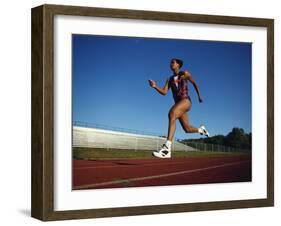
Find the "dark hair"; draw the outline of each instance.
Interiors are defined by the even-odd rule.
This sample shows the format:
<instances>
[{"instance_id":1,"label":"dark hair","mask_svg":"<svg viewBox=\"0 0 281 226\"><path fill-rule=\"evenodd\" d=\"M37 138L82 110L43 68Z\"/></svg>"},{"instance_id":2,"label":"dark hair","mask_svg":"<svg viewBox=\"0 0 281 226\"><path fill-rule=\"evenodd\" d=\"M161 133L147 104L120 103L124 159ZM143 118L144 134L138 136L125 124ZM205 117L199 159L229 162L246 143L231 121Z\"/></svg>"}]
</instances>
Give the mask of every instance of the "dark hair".
<instances>
[{"instance_id":1,"label":"dark hair","mask_svg":"<svg viewBox=\"0 0 281 226\"><path fill-rule=\"evenodd\" d=\"M173 60L177 62L178 63L180 68L183 66L183 61L182 60L177 58L174 58L170 60L173 61Z\"/></svg>"}]
</instances>

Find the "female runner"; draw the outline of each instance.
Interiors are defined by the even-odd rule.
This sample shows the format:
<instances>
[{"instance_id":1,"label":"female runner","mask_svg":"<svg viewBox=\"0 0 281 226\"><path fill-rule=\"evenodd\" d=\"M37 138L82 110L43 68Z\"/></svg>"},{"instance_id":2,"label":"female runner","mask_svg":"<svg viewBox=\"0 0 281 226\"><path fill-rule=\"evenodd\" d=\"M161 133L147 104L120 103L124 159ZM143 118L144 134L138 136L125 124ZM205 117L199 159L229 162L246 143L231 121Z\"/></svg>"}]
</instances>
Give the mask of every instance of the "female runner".
<instances>
[{"instance_id":1,"label":"female runner","mask_svg":"<svg viewBox=\"0 0 281 226\"><path fill-rule=\"evenodd\" d=\"M179 119L182 127L186 133L199 133L208 137L209 137L209 133L204 125L202 125L198 128L194 127L189 123L188 116L188 112L191 108L192 105L190 96L188 94L188 81L192 84L196 91L200 104L203 101L196 83L189 72L187 70L179 71L183 64L182 60L175 58L173 58L170 63L170 68L174 74L167 79L164 88L158 87L155 81L149 80L150 86L155 89L161 94L166 95L170 87L171 88L175 104L173 105L168 114L169 118L169 123L168 134L166 142L162 145L161 149L153 152L153 156L161 158L171 158L171 147L175 132L176 128L176 120Z\"/></svg>"}]
</instances>

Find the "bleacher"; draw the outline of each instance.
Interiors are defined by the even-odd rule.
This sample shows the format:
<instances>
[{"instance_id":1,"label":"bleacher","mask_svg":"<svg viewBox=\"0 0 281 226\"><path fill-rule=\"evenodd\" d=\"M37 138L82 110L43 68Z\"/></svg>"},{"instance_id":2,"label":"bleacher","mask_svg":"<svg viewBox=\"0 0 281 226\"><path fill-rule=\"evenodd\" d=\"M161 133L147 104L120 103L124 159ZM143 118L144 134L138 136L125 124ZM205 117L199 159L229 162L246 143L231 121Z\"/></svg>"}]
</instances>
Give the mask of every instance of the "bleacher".
<instances>
[{"instance_id":1,"label":"bleacher","mask_svg":"<svg viewBox=\"0 0 281 226\"><path fill-rule=\"evenodd\" d=\"M108 130L93 128L84 127L78 126L73 126L73 147L89 147L96 148L115 149L138 150L155 150L159 149L166 139L158 136L144 135L123 132ZM172 146L172 150L181 151L186 151L197 150L193 148L184 144L175 141Z\"/></svg>"}]
</instances>

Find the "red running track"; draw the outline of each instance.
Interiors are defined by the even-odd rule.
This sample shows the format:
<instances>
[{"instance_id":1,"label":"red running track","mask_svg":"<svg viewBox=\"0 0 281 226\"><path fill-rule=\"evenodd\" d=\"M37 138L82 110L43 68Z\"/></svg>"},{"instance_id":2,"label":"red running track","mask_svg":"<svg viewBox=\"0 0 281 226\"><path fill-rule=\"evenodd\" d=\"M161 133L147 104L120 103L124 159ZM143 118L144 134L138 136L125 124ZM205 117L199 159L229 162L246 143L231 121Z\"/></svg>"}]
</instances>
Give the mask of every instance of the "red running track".
<instances>
[{"instance_id":1,"label":"red running track","mask_svg":"<svg viewBox=\"0 0 281 226\"><path fill-rule=\"evenodd\" d=\"M229 156L227 157L194 157L163 159L150 159L106 160L73 160L73 189L113 188L128 187L159 186L168 185L200 184L209 183L244 182L251 181L251 156Z\"/></svg>"}]
</instances>

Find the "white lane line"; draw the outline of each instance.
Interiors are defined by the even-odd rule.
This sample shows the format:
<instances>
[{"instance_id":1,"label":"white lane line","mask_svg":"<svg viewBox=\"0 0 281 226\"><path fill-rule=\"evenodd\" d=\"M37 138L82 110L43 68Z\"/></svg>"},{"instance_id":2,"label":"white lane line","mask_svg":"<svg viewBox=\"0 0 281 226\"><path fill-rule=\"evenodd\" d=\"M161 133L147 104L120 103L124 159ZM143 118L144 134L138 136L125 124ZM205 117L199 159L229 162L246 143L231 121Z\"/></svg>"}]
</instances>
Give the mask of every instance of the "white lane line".
<instances>
[{"instance_id":1,"label":"white lane line","mask_svg":"<svg viewBox=\"0 0 281 226\"><path fill-rule=\"evenodd\" d=\"M115 181L104 182L100 183L89 184L78 186L74 186L74 189L81 189L92 188L101 186L105 186L118 184L126 182L131 182L148 180L161 178L166 177L174 176L183 174L187 174L201 171L219 168L236 165L242 164L248 162L250 162L250 160L244 160L246 161L242 161L231 163L226 163L224 164L207 167L190 170L187 170L170 173L163 174L151 176L140 177L136 178L132 178Z\"/></svg>"}]
</instances>

